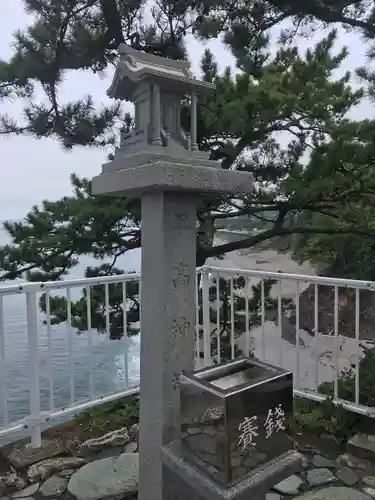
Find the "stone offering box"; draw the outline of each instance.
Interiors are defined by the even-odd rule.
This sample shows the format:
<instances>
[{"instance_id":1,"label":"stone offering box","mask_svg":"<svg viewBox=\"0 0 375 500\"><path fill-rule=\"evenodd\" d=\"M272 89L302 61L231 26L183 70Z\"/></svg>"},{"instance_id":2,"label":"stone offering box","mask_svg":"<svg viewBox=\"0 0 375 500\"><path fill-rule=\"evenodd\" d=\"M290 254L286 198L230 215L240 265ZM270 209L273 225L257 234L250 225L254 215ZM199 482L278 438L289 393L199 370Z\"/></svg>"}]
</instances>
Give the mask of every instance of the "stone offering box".
<instances>
[{"instance_id":1,"label":"stone offering box","mask_svg":"<svg viewBox=\"0 0 375 500\"><path fill-rule=\"evenodd\" d=\"M289 451L294 447L286 432L286 428L293 417L293 376L291 372L263 363L251 358L241 358L231 362L200 370L189 376L184 374L180 376L182 433L182 451L187 460L191 460L195 465L224 486L228 487L242 480L257 468Z\"/></svg>"}]
</instances>

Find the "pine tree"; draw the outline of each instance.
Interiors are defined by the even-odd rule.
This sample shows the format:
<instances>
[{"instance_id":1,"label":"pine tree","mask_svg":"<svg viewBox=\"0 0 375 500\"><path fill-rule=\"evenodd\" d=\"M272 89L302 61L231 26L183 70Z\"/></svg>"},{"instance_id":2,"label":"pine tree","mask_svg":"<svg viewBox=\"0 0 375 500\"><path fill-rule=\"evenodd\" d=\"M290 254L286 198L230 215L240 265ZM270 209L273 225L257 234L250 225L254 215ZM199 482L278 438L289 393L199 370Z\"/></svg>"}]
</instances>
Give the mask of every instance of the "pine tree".
<instances>
[{"instance_id":1,"label":"pine tree","mask_svg":"<svg viewBox=\"0 0 375 500\"><path fill-rule=\"evenodd\" d=\"M23 0L35 20L27 29L15 35L13 58L0 62L0 98L27 98L23 121L4 115L0 123L0 133L25 133L37 138L54 137L68 150L77 145L110 147L116 142L115 127L132 128L132 120L118 104L105 108L98 107L90 97L68 103L60 103L59 84L71 70L102 72L116 62L118 44L123 42L145 51L173 58L186 58L185 32L205 37L220 33L236 58L239 73L235 74L228 68L220 73L213 55L206 50L201 66L203 78L216 84L216 94L199 102L198 142L201 149L209 152L211 158L221 161L223 168L235 168L253 173L257 191L239 199L224 197L200 205L197 217L197 266L203 265L207 257L216 257L230 251L247 248L261 242L290 235L333 234L372 235L372 227L368 219L354 221L348 216L335 225L321 224L315 213L334 219L341 207L362 196L365 182L372 168L372 146L375 127L374 120L353 121L346 114L362 100L372 86L362 73L365 88L351 88L349 72L339 79L333 75L345 60L347 49L334 53L336 31L332 32L304 54L299 53L297 47L280 40L276 56L270 56L269 28L292 16L300 28L311 18L356 27L370 37L372 28L371 13L357 11L365 2L335 5L319 1L287 4L272 2L235 3L226 10L219 3L158 1L152 12L152 21L147 23L142 13L145 4L139 0L128 2L117 1ZM56 201L44 201L40 207L33 207L22 222L4 224L13 242L0 249L1 280L25 276L31 280L61 279L74 267L82 255L91 255L99 261L109 256L113 263L86 269L86 276L120 273L115 265L119 255L140 246L140 203L124 199L110 200L90 195L90 181L72 176L73 194ZM267 223L267 229L247 236L240 240L214 246L215 223L242 215ZM55 321L64 321L63 304L51 301ZM104 295L98 295L96 327L102 329L100 313ZM353 144L366 144L359 169L357 151ZM113 314L113 335L117 336L120 312ZM189 122L188 105L182 112L182 124L186 127ZM38 101L36 88L42 88L46 99ZM75 306L78 319L84 302L78 302ZM281 133L286 139L282 144L277 140ZM77 319L78 330L86 326ZM334 13L342 17L329 20Z\"/></svg>"}]
</instances>

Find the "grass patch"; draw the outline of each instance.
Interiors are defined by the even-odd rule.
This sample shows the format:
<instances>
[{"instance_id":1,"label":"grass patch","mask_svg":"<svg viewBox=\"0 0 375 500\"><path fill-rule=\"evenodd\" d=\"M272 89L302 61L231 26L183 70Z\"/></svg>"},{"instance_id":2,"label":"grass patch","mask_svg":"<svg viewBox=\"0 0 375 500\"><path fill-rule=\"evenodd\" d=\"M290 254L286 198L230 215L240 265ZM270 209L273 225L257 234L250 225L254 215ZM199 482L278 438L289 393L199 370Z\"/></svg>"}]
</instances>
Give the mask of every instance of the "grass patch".
<instances>
[{"instance_id":1,"label":"grass patch","mask_svg":"<svg viewBox=\"0 0 375 500\"><path fill-rule=\"evenodd\" d=\"M293 432L304 432L318 436L327 435L336 438L336 440L343 441L348 439L358 432L368 432L373 424L373 420L353 413L333 404L330 398L321 403L316 402L297 396L294 400L294 421L289 430ZM64 439L76 439L82 442L87 439L101 436L106 433L124 427L129 427L139 421L139 398L133 396L115 401L110 403L106 403L76 415L72 420L45 432L48 436Z\"/></svg>"},{"instance_id":2,"label":"grass patch","mask_svg":"<svg viewBox=\"0 0 375 500\"><path fill-rule=\"evenodd\" d=\"M81 442L87 439L99 437L108 432L124 427L129 427L139 421L139 399L136 395L131 397L123 398L113 402L103 404L78 414L70 421L45 431L44 436L49 437L57 438L65 441L71 439L77 440Z\"/></svg>"},{"instance_id":3,"label":"grass patch","mask_svg":"<svg viewBox=\"0 0 375 500\"><path fill-rule=\"evenodd\" d=\"M304 432L320 436L328 435L340 441L347 440L358 432L370 432L374 424L373 419L350 412L340 406L334 405L329 397L323 402L316 402L300 397L294 398L294 422L290 429L293 432ZM106 433L124 427L129 427L139 421L139 397L128 397L110 403L106 403L76 415L72 420L48 430L44 434L49 437L56 437L64 440L71 439L76 439L82 442L87 439L101 436Z\"/></svg>"},{"instance_id":4,"label":"grass patch","mask_svg":"<svg viewBox=\"0 0 375 500\"><path fill-rule=\"evenodd\" d=\"M331 399L327 398L324 402L316 402L300 397L296 397L294 401L294 431L301 431L316 435L321 437L328 436L332 437L339 441L345 441L349 439L358 432L365 432L370 423L368 418L346 410L341 406L334 405Z\"/></svg>"}]
</instances>

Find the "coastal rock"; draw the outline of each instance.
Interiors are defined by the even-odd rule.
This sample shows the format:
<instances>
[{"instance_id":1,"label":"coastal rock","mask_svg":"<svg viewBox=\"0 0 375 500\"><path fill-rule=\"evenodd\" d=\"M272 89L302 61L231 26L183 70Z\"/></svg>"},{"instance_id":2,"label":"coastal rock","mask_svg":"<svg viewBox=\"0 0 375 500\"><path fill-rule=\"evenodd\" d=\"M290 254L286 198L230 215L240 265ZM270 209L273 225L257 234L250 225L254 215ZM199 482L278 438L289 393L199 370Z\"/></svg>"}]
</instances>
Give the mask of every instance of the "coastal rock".
<instances>
[{"instance_id":1,"label":"coastal rock","mask_svg":"<svg viewBox=\"0 0 375 500\"><path fill-rule=\"evenodd\" d=\"M58 474L62 477L66 478L70 478L75 471L75 469L65 469L67 470L63 470Z\"/></svg>"},{"instance_id":2,"label":"coastal rock","mask_svg":"<svg viewBox=\"0 0 375 500\"><path fill-rule=\"evenodd\" d=\"M348 486L352 486L359 482L359 477L357 473L351 469L347 467L343 467L336 471L336 476L343 482Z\"/></svg>"},{"instance_id":3,"label":"coastal rock","mask_svg":"<svg viewBox=\"0 0 375 500\"><path fill-rule=\"evenodd\" d=\"M308 482L310 486L314 486L323 485L332 482L336 480L336 478L329 469L325 468L317 468L315 469L309 470L307 474L307 482Z\"/></svg>"},{"instance_id":4,"label":"coastal rock","mask_svg":"<svg viewBox=\"0 0 375 500\"><path fill-rule=\"evenodd\" d=\"M65 492L68 480L59 476L53 476L46 480L46 481L41 487L39 491L40 494L47 497L51 497L61 496Z\"/></svg>"},{"instance_id":5,"label":"coastal rock","mask_svg":"<svg viewBox=\"0 0 375 500\"><path fill-rule=\"evenodd\" d=\"M35 463L61 455L65 452L63 444L58 439L43 439L40 448L33 448L28 440L26 441L20 441L6 446L1 450L1 454L9 461L11 465L17 469L23 469Z\"/></svg>"},{"instance_id":6,"label":"coastal rock","mask_svg":"<svg viewBox=\"0 0 375 500\"><path fill-rule=\"evenodd\" d=\"M111 447L117 447L124 446L130 442L131 440L128 433L128 429L124 426L123 428L110 432L98 438L89 439L82 443L80 447L80 453L87 451L100 450L104 448Z\"/></svg>"},{"instance_id":7,"label":"coastal rock","mask_svg":"<svg viewBox=\"0 0 375 500\"><path fill-rule=\"evenodd\" d=\"M311 491L294 498L294 500L371 500L371 497L366 494L352 488L344 487L335 487L331 486L318 490Z\"/></svg>"},{"instance_id":8,"label":"coastal rock","mask_svg":"<svg viewBox=\"0 0 375 500\"><path fill-rule=\"evenodd\" d=\"M20 498L24 499L24 498L33 496L39 489L39 483L36 483L12 495L12 498L15 499L20 499Z\"/></svg>"},{"instance_id":9,"label":"coastal rock","mask_svg":"<svg viewBox=\"0 0 375 500\"><path fill-rule=\"evenodd\" d=\"M361 490L364 490L362 491L371 497L371 498L375 498L375 489L369 487L365 487Z\"/></svg>"},{"instance_id":10,"label":"coastal rock","mask_svg":"<svg viewBox=\"0 0 375 500\"><path fill-rule=\"evenodd\" d=\"M34 500L34 498L32 497L22 497L22 500ZM0 500L9 500L9 498L7 497L0 497Z\"/></svg>"},{"instance_id":11,"label":"coastal rock","mask_svg":"<svg viewBox=\"0 0 375 500\"><path fill-rule=\"evenodd\" d=\"M301 465L302 469L307 469L309 467L310 463L309 458L307 456L303 455L302 455L302 463Z\"/></svg>"},{"instance_id":12,"label":"coastal rock","mask_svg":"<svg viewBox=\"0 0 375 500\"><path fill-rule=\"evenodd\" d=\"M138 443L139 439L139 434L140 428L139 423L136 423L131 426L128 431L128 434L131 440L137 443Z\"/></svg>"},{"instance_id":13,"label":"coastal rock","mask_svg":"<svg viewBox=\"0 0 375 500\"><path fill-rule=\"evenodd\" d=\"M81 447L81 442L76 438L71 438L73 439L68 439L65 441L65 445L67 450L71 455L75 456L79 453L80 445Z\"/></svg>"},{"instance_id":14,"label":"coastal rock","mask_svg":"<svg viewBox=\"0 0 375 500\"><path fill-rule=\"evenodd\" d=\"M23 489L27 486L27 482L21 477L16 474L18 473L13 472L6 475L1 478L4 485L10 488L14 488L18 490L22 490Z\"/></svg>"},{"instance_id":15,"label":"coastal rock","mask_svg":"<svg viewBox=\"0 0 375 500\"><path fill-rule=\"evenodd\" d=\"M313 456L312 461L313 466L317 468L332 468L336 467L336 464L330 460L329 460L321 455L320 455L317 454Z\"/></svg>"},{"instance_id":16,"label":"coastal rock","mask_svg":"<svg viewBox=\"0 0 375 500\"><path fill-rule=\"evenodd\" d=\"M104 498L122 495L122 498L135 494L138 488L138 453L125 453L117 457L111 457L89 463L77 471L70 479L68 485L68 492L79 500L98 500Z\"/></svg>"},{"instance_id":17,"label":"coastal rock","mask_svg":"<svg viewBox=\"0 0 375 500\"><path fill-rule=\"evenodd\" d=\"M45 481L49 477L55 473L59 472L65 469L76 469L83 466L87 463L85 459L77 457L62 457L58 458L48 459L35 464L29 467L27 474L28 480L31 482L41 481L39 480Z\"/></svg>"},{"instance_id":18,"label":"coastal rock","mask_svg":"<svg viewBox=\"0 0 375 500\"><path fill-rule=\"evenodd\" d=\"M366 485L374 489L375 489L375 477L373 476L366 476L362 478L362 482Z\"/></svg>"},{"instance_id":19,"label":"coastal rock","mask_svg":"<svg viewBox=\"0 0 375 500\"><path fill-rule=\"evenodd\" d=\"M277 484L274 488L277 492L282 494L285 495L294 495L298 494L299 490L299 489L303 483L303 482L298 476L294 475L292 475L284 480Z\"/></svg>"},{"instance_id":20,"label":"coastal rock","mask_svg":"<svg viewBox=\"0 0 375 500\"><path fill-rule=\"evenodd\" d=\"M341 455L340 455L337 460L338 463L346 466L353 469L358 469L363 471L371 468L371 462L365 459L358 458L352 455L346 453Z\"/></svg>"}]
</instances>

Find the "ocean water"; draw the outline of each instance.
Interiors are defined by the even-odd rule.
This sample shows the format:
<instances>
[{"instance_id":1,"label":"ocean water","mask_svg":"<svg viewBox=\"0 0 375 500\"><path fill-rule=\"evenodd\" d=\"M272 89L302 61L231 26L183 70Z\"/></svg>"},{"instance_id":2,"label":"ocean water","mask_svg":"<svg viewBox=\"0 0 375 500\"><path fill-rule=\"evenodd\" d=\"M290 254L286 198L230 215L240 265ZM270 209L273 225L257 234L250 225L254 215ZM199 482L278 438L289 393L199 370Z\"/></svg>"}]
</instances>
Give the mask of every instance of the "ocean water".
<instances>
[{"instance_id":1,"label":"ocean water","mask_svg":"<svg viewBox=\"0 0 375 500\"><path fill-rule=\"evenodd\" d=\"M99 396L117 391L126 387L125 367L127 358L129 385L136 385L139 380L139 337L117 340L108 340L105 335L94 331L73 335L71 345L72 363L69 362L69 332L66 323L52 326L52 356L49 355L47 331L41 317L40 326L40 340L39 344L41 401L42 409L48 411L51 407L51 396L49 376L51 370L53 378L53 408L61 408L71 403L71 393L70 374L74 372L74 403L87 399L90 393L89 356L89 338L91 334L93 386L95 396ZM6 378L1 371L0 384L0 429L7 411L9 423L15 421L29 414L28 353L25 294L4 296L5 357ZM127 253L116 265L127 271L140 271L140 250L134 250ZM94 259L84 258L70 273L69 278L81 278L87 265L95 264ZM0 244L8 243L4 230L0 230ZM3 403L6 396L7 409ZM80 293L80 288L75 290L75 294Z\"/></svg>"}]
</instances>

